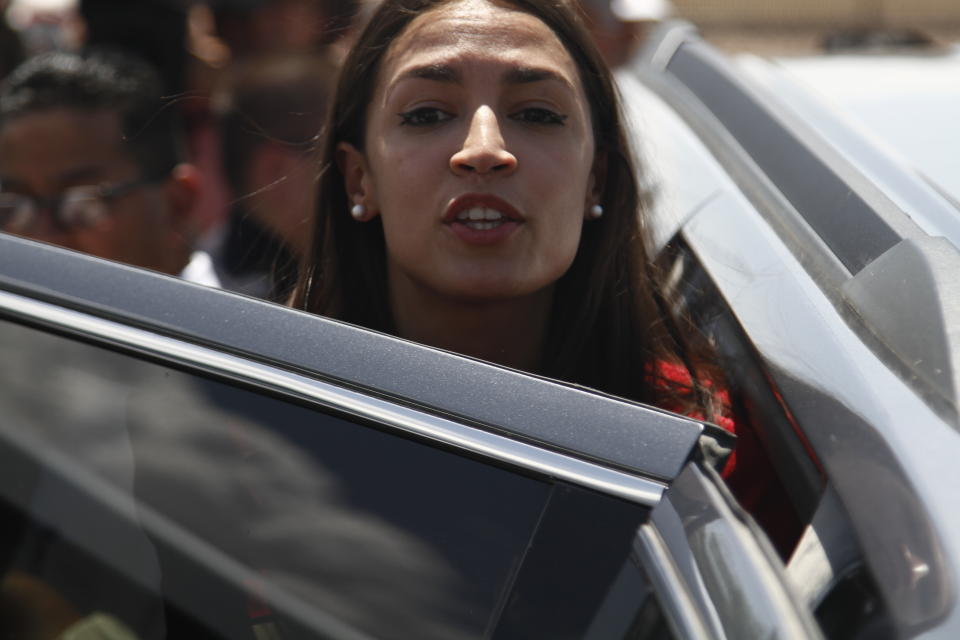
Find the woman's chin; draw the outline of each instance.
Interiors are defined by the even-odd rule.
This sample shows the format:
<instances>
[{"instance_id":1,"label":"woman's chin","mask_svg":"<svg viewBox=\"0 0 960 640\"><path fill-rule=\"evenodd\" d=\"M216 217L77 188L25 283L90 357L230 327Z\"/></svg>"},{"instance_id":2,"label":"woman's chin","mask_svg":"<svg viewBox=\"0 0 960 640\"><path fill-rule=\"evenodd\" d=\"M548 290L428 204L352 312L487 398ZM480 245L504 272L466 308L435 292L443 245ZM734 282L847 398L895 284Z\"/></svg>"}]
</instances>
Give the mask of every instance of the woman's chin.
<instances>
[{"instance_id":1,"label":"woman's chin","mask_svg":"<svg viewBox=\"0 0 960 640\"><path fill-rule=\"evenodd\" d=\"M493 303L514 300L520 300L532 297L551 288L552 283L532 283L523 279L509 278L480 277L465 280L444 288L441 293L452 301L475 304Z\"/></svg>"}]
</instances>

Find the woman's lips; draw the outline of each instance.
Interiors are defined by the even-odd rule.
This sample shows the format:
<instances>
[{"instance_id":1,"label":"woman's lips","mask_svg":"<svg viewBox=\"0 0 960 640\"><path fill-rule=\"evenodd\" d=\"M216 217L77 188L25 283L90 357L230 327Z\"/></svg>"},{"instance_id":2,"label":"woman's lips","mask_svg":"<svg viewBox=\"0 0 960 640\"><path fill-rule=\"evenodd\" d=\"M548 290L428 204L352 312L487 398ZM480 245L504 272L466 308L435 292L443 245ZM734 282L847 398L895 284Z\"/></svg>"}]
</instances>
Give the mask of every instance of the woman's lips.
<instances>
[{"instance_id":1,"label":"woman's lips","mask_svg":"<svg viewBox=\"0 0 960 640\"><path fill-rule=\"evenodd\" d=\"M469 244L485 245L498 243L514 232L523 222L523 218L515 208L501 198L487 194L467 194L452 200L442 220L458 238Z\"/></svg>"}]
</instances>

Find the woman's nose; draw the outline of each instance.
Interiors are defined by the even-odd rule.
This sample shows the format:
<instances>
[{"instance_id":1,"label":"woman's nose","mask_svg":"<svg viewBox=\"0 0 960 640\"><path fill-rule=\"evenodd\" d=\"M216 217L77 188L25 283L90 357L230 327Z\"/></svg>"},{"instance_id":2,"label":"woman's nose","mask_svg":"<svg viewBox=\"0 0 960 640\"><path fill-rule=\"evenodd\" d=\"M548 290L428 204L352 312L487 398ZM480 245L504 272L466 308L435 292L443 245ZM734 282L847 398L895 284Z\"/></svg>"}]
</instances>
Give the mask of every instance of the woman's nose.
<instances>
[{"instance_id":1,"label":"woman's nose","mask_svg":"<svg viewBox=\"0 0 960 640\"><path fill-rule=\"evenodd\" d=\"M493 172L508 173L517 167L517 159L507 148L495 113L489 106L482 106L474 112L469 123L469 129L461 147L450 159L451 170L459 174L485 174Z\"/></svg>"}]
</instances>

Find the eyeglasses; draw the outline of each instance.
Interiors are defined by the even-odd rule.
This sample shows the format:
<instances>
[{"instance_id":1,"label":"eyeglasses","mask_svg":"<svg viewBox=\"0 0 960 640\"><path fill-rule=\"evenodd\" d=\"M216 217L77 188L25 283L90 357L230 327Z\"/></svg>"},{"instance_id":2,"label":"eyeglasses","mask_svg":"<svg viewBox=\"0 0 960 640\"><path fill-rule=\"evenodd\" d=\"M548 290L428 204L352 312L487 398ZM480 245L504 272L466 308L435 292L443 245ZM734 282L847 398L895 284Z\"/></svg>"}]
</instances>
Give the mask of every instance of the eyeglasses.
<instances>
[{"instance_id":1,"label":"eyeglasses","mask_svg":"<svg viewBox=\"0 0 960 640\"><path fill-rule=\"evenodd\" d=\"M40 220L40 211L49 211L55 224L63 230L93 226L107 215L110 202L123 195L137 188L157 180L147 178L140 178L115 185L90 185L71 187L58 196L42 199L14 193L0 192L0 230L21 234L28 234L35 229Z\"/></svg>"}]
</instances>

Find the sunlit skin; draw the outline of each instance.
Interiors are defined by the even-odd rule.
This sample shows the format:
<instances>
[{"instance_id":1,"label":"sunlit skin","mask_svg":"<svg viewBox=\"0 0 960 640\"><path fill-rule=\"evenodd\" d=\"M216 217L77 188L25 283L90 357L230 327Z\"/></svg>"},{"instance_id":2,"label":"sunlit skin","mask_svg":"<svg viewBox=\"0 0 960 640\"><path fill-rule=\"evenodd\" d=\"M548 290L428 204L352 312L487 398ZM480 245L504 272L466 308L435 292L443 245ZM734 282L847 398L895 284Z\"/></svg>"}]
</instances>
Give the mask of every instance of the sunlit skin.
<instances>
[{"instance_id":1,"label":"sunlit skin","mask_svg":"<svg viewBox=\"0 0 960 640\"><path fill-rule=\"evenodd\" d=\"M51 108L15 117L0 127L0 182L3 190L43 199L61 195L65 189L76 186L121 183L141 177L141 171L124 146L119 116L108 110L89 111L65 108ZM188 212L195 198L196 179L179 167L169 179L134 189L112 201L108 207L109 215L90 228L61 229L54 225L48 212L43 213L40 225L29 237L93 255L171 274L178 274L187 263L190 253Z\"/></svg>"},{"instance_id":2,"label":"sunlit skin","mask_svg":"<svg viewBox=\"0 0 960 640\"><path fill-rule=\"evenodd\" d=\"M462 0L417 17L390 47L380 68L373 100L368 110L364 151L342 142L339 157L351 201L366 206L367 217L381 216L386 238L391 305L399 333L403 337L525 369L536 368L556 281L568 270L576 254L587 209L596 202L595 155L589 108L575 63L554 33L539 18L482 0ZM472 230L450 221L454 212L471 204L509 212L509 222L490 230Z\"/></svg>"}]
</instances>

